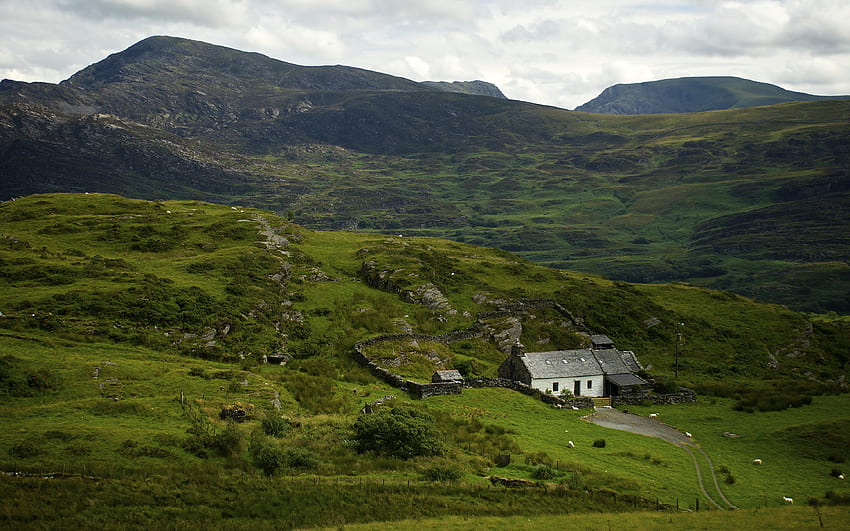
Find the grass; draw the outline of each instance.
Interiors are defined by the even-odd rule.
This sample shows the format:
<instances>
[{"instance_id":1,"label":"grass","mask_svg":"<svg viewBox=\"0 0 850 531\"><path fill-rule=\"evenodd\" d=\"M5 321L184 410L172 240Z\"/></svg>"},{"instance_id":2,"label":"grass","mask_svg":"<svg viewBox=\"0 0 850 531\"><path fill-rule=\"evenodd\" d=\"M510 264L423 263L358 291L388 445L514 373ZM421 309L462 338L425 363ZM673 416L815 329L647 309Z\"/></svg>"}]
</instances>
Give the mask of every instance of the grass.
<instances>
[{"instance_id":1,"label":"grass","mask_svg":"<svg viewBox=\"0 0 850 531\"><path fill-rule=\"evenodd\" d=\"M685 322L680 383L791 389L804 382L796 371L819 367L824 374L841 372L848 342L841 318L809 320L806 316L730 294L684 285L630 285L584 274L541 268L509 253L432 238L310 232L267 213L206 204L171 202L153 205L109 196L57 195L21 199L0 207L0 254L5 294L0 323L0 419L9 429L0 432L0 469L35 473L60 472L97 477L101 481L4 479L1 486L15 501L35 491L57 502L50 511L39 501L11 504L0 517L37 526L42 513L69 527L84 518L99 522L122 500L138 498L138 504L114 514L123 522L143 524L159 519L179 526L227 514L228 525L297 526L340 524L311 505L295 507L287 486L277 499L273 494L292 481L302 494L324 498L350 521L394 521L412 516L545 514L572 511L649 508L656 502L690 508L700 495L686 452L660 440L602 428L579 419L589 411L557 410L525 395L502 389L465 390L463 394L413 402L357 365L349 354L356 340L408 330L435 336L471 326L479 313L530 300L550 299L569 311L531 304L515 316L493 315L481 320L482 336L444 344L426 341L379 344L373 356L392 364L403 350L407 361L396 369L406 376L426 382L436 367L456 367L470 374L493 376L504 357L496 339L520 322L522 343L536 349L573 348L585 341L582 331L605 332L664 377L672 376L670 352L676 322ZM665 421L693 432L715 461L737 479L723 490L740 507L775 506L780 495L839 499L848 492L831 474L847 441L823 435L843 430L847 396L815 397L811 406L771 413L732 411L732 398L664 408ZM404 460L356 452L351 429L361 407L389 395L433 414L448 450L445 456ZM105 216L125 235L138 230L136 214L145 216L150 233L174 234L172 217L183 208L192 213L174 249L133 251L133 239L96 239ZM547 491L498 491L487 487L489 475L548 481ZM283 251L265 249L256 223L240 220L263 215L291 241ZM427 284L437 287L450 306L430 309L405 294ZM831 444L812 459L798 456L817 437ZM237 425L220 418L222 410L245 410L246 421ZM262 421L271 419L288 427L276 436L264 432ZM60 223L82 230L48 235L42 229ZM282 356L282 366L258 363L262 354ZM362 480L369 488L355 492L338 486ZM247 505L233 490L255 491ZM495 466L501 454L511 454L509 466ZM67 282L43 282L54 274L65 274ZM779 360L779 369L768 370L769 353ZM726 430L743 434L734 440L717 435ZM381 501L366 509L359 505L377 496ZM756 455L766 463L756 470L750 463ZM376 283L363 263L387 283ZM262 478L263 462L274 478Z\"/></svg>"},{"instance_id":2,"label":"grass","mask_svg":"<svg viewBox=\"0 0 850 531\"><path fill-rule=\"evenodd\" d=\"M399 521L389 525L385 522L364 524L347 524L346 528L361 531L385 529L404 529L415 527L419 529L462 530L471 528L492 530L537 529L552 527L591 529L607 529L615 526L619 529L632 530L672 528L684 530L738 528L775 530L808 528L843 529L849 511L843 507L826 507L821 509L823 524L822 528L816 511L808 507L789 507L765 510L750 510L730 512L707 512L678 514L649 512L609 514L580 514L535 516L483 517L456 516L448 518L431 518Z\"/></svg>"}]
</instances>

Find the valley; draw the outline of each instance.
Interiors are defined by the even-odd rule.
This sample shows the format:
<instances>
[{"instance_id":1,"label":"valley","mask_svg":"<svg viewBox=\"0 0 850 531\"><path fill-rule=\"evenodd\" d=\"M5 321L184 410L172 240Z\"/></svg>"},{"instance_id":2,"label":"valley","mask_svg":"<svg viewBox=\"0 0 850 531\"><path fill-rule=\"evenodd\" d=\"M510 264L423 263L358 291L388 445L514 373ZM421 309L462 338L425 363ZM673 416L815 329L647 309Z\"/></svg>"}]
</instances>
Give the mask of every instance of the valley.
<instances>
[{"instance_id":1,"label":"valley","mask_svg":"<svg viewBox=\"0 0 850 531\"><path fill-rule=\"evenodd\" d=\"M716 78L695 92L697 103L725 103L721 110L693 109L663 94L695 83L687 79L610 91L632 112L655 97L656 114L578 112L510 100L489 82L422 83L348 66L307 67L188 39L151 37L83 69L59 84L0 81L0 497L0 527L282 529L327 528L537 529L546 527L843 529L850 510L847 371L850 358L848 199L850 100L797 94L732 78ZM664 424L674 442L587 422L603 412L599 393L623 395L610 414ZM558 370L538 372L536 388L499 367L528 353L551 353ZM429 397L417 393L435 376L449 379ZM599 372L568 372L593 358Z\"/></svg>"}]
</instances>

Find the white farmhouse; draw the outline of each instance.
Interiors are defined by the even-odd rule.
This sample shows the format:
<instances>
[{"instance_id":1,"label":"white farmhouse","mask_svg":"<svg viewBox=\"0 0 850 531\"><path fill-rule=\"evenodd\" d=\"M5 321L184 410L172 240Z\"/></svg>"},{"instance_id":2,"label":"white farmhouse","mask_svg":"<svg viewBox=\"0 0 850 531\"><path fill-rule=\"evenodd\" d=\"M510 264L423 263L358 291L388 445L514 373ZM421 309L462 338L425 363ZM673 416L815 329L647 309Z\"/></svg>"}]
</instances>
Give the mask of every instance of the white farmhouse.
<instances>
[{"instance_id":1,"label":"white farmhouse","mask_svg":"<svg viewBox=\"0 0 850 531\"><path fill-rule=\"evenodd\" d=\"M499 369L500 377L522 382L540 391L558 394L567 391L576 396L600 397L607 396L616 396L632 392L648 384L634 373L643 368L632 351L618 351L609 337L602 335L591 336L592 348L530 353L525 353L521 344L513 346L511 354L502 364Z\"/></svg>"}]
</instances>

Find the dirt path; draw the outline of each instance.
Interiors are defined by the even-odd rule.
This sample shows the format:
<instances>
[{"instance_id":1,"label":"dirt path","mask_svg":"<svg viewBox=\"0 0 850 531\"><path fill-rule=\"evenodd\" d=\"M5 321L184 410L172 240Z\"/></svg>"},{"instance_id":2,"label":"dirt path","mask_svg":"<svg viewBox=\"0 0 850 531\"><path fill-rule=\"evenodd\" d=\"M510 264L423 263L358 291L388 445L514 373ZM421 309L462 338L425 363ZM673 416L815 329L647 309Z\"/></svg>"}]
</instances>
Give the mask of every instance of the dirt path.
<instances>
[{"instance_id":1,"label":"dirt path","mask_svg":"<svg viewBox=\"0 0 850 531\"><path fill-rule=\"evenodd\" d=\"M695 476L701 491L707 500L718 509L723 510L727 509L709 495L702 473L697 456L694 450L704 457L708 465L716 492L729 509L734 509L738 508L727 499L721 490L711 459L706 452L684 433L653 418L628 413L612 408L598 408L590 415L583 419L604 427L659 438L684 449L690 456L694 464Z\"/></svg>"}]
</instances>

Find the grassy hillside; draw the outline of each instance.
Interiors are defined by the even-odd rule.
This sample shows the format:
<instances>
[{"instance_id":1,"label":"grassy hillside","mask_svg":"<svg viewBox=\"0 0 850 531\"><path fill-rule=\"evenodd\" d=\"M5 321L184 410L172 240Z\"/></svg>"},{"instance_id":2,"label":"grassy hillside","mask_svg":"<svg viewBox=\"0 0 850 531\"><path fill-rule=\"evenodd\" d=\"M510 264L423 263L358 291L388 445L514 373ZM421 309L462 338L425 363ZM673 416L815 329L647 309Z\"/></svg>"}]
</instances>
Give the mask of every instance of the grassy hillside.
<instances>
[{"instance_id":1,"label":"grassy hillside","mask_svg":"<svg viewBox=\"0 0 850 531\"><path fill-rule=\"evenodd\" d=\"M305 67L190 40L156 36L113 55L58 84L0 82L0 163L4 176L2 198L46 192L106 192L147 199L196 199L270 209L312 229L353 230L439 237L509 250L538 263L633 282L684 281L789 306L799 311L848 313L848 270L845 231L850 103L844 99L775 104L775 89L721 77L723 93L741 104L772 103L766 106L684 114L621 116L581 113L498 98L452 93L379 73L344 67Z\"/></svg>"},{"instance_id":2,"label":"grassy hillside","mask_svg":"<svg viewBox=\"0 0 850 531\"><path fill-rule=\"evenodd\" d=\"M7 503L0 517L8 526L38 526L46 514L62 526L97 521L107 528L126 524L201 525L223 517L228 525L291 527L454 515L497 516L652 509L659 505L692 507L701 496L686 452L660 440L609 430L579 419L589 411L556 410L531 397L501 389L466 390L462 395L415 401L367 373L350 356L355 341L384 333L414 332L435 335L479 324L485 335L444 345L408 341L370 353L395 371L423 381L437 368L458 368L471 375L494 375L511 329L531 351L580 345L590 331L610 334L621 348L631 348L660 380L672 378L675 322L685 322L679 381L733 398L703 398L697 405L662 408L663 421L689 431L737 480L724 489L739 507L778 507L782 495L841 503L850 493L831 473L846 461L847 440L823 435L843 431L846 395L819 396L839 386L817 386L846 374L848 331L842 322L811 321L787 309L686 285L635 285L536 266L509 253L439 239L306 230L266 211L191 201L146 202L99 194L30 196L0 205L0 278L4 294L0 319L0 417L8 428L0 433L0 470L57 475L53 480L3 476L0 486ZM357 426L361 407L389 395L398 397L379 411L415 411L433 431L436 455L407 458L362 449ZM779 384L786 399L808 394L809 406L770 412L735 403L754 388L766 396ZM510 490L488 486L490 474L544 482L547 487ZM570 315L528 302L555 299ZM496 468L495 457L511 453L511 465ZM749 462L758 454L767 464L756 471ZM283 365L261 363L264 357L282 357ZM815 438L819 452L800 452ZM741 438L724 439L722 431L735 431ZM605 438L605 449L590 443Z\"/></svg>"}]
</instances>

